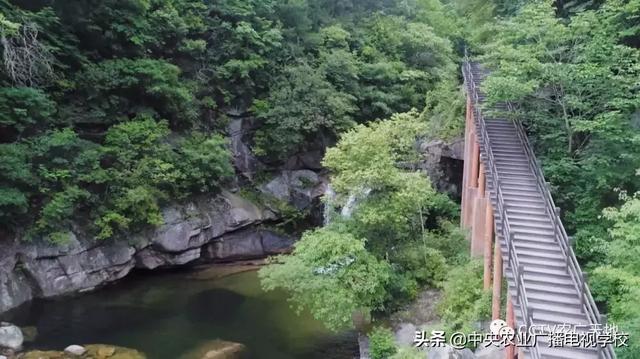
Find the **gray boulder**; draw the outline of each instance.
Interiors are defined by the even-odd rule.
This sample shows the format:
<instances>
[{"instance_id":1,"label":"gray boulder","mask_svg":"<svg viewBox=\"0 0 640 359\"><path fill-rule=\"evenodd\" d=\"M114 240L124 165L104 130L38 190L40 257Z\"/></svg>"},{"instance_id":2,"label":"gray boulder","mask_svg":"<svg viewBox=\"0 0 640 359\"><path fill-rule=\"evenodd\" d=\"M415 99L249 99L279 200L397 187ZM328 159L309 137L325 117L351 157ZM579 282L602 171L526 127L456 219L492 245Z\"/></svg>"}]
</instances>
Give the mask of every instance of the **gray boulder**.
<instances>
[{"instance_id":1,"label":"gray boulder","mask_svg":"<svg viewBox=\"0 0 640 359\"><path fill-rule=\"evenodd\" d=\"M203 258L216 261L226 261L257 258L263 257L274 254L282 253L290 250L294 243L293 239L275 233L275 232L264 230L249 229L228 234L216 239L211 243L204 247Z\"/></svg>"},{"instance_id":2,"label":"gray boulder","mask_svg":"<svg viewBox=\"0 0 640 359\"><path fill-rule=\"evenodd\" d=\"M428 175L432 183L437 190L441 192L446 192L458 196L461 190L458 184L463 180L461 179L464 143L462 139L458 139L448 142L437 140L423 142L418 146L422 157L418 167Z\"/></svg>"},{"instance_id":3,"label":"gray boulder","mask_svg":"<svg viewBox=\"0 0 640 359\"><path fill-rule=\"evenodd\" d=\"M320 178L317 173L310 170L299 170L287 171L285 170L266 184L260 188L262 192L269 194L281 200L289 203L300 210L308 208L312 203L314 199L322 195L324 192L325 185Z\"/></svg>"},{"instance_id":4,"label":"gray boulder","mask_svg":"<svg viewBox=\"0 0 640 359\"><path fill-rule=\"evenodd\" d=\"M264 220L271 219L272 212L261 209L253 203L237 195L224 190L220 195L215 198L167 208L163 212L164 224L157 229L153 235L149 246L138 251L135 257L137 267L147 269L188 264L201 258L204 246L213 242L219 243L224 242L223 235L260 223ZM212 257L218 259L242 257L252 258L256 256L257 250L248 248L245 241L230 245L235 252L231 252L226 245L221 249L222 253ZM238 240L243 236L234 236L232 240ZM211 254L205 258L212 258Z\"/></svg>"},{"instance_id":5,"label":"gray boulder","mask_svg":"<svg viewBox=\"0 0 640 359\"><path fill-rule=\"evenodd\" d=\"M127 275L134 266L133 256L135 252L134 248L123 242L105 243L94 243L88 240L80 241L73 234L71 241L56 252L55 245L44 243L32 244L23 249L24 260L22 267L43 297L49 297L77 291L89 290L105 283L119 279Z\"/></svg>"},{"instance_id":6,"label":"gray boulder","mask_svg":"<svg viewBox=\"0 0 640 359\"><path fill-rule=\"evenodd\" d=\"M266 255L279 254L285 252L287 252L292 249L294 242L292 238L282 235L276 233L271 231L261 231L261 238L263 249Z\"/></svg>"},{"instance_id":7,"label":"gray boulder","mask_svg":"<svg viewBox=\"0 0 640 359\"><path fill-rule=\"evenodd\" d=\"M502 359L506 357L506 347L501 347L494 345L484 346L486 345L482 344L476 349L475 356L478 359Z\"/></svg>"},{"instance_id":8,"label":"gray boulder","mask_svg":"<svg viewBox=\"0 0 640 359\"><path fill-rule=\"evenodd\" d=\"M79 345L71 345L67 347L64 350L65 353L77 356L79 356L83 355L86 351L87 350L83 347Z\"/></svg>"},{"instance_id":9,"label":"gray boulder","mask_svg":"<svg viewBox=\"0 0 640 359\"><path fill-rule=\"evenodd\" d=\"M264 256L264 251L262 246L260 233L255 231L243 231L223 236L207 246L206 251L205 258L217 260L229 260L255 258Z\"/></svg>"},{"instance_id":10,"label":"gray boulder","mask_svg":"<svg viewBox=\"0 0 640 359\"><path fill-rule=\"evenodd\" d=\"M0 241L0 312L4 311L17 306L29 300L33 297L33 290L30 284L30 280L25 274L21 267L22 267L18 254L19 248L13 241Z\"/></svg>"},{"instance_id":11,"label":"gray boulder","mask_svg":"<svg viewBox=\"0 0 640 359\"><path fill-rule=\"evenodd\" d=\"M230 139L230 146L233 159L233 163L238 172L247 178L252 179L257 169L261 168L261 163L257 160L244 140L244 136L246 133L251 132L251 124L247 119L241 118L236 118L230 122L227 129Z\"/></svg>"},{"instance_id":12,"label":"gray boulder","mask_svg":"<svg viewBox=\"0 0 640 359\"><path fill-rule=\"evenodd\" d=\"M19 327L6 322L0 322L0 348L9 348L7 349L17 350L21 348L24 341L23 335Z\"/></svg>"},{"instance_id":13,"label":"gray boulder","mask_svg":"<svg viewBox=\"0 0 640 359\"><path fill-rule=\"evenodd\" d=\"M467 349L456 349L448 345L445 345L441 347L432 347L427 350L427 359L472 359L476 357L471 350Z\"/></svg>"}]
</instances>

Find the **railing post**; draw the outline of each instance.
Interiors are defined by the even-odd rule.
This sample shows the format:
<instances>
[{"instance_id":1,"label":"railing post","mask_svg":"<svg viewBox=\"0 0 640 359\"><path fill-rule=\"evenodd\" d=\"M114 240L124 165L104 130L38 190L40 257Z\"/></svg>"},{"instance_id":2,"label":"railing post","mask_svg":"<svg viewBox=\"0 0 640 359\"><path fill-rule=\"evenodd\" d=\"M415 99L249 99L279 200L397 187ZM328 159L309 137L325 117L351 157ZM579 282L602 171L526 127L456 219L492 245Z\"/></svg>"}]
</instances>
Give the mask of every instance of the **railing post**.
<instances>
[{"instance_id":1,"label":"railing post","mask_svg":"<svg viewBox=\"0 0 640 359\"><path fill-rule=\"evenodd\" d=\"M493 276L493 282L492 305L492 320L500 319L500 309L502 286L502 280L503 264L500 246L498 239L494 243L494 253Z\"/></svg>"},{"instance_id":2,"label":"railing post","mask_svg":"<svg viewBox=\"0 0 640 359\"><path fill-rule=\"evenodd\" d=\"M524 273L524 269L522 264L518 264L517 273L517 285L518 283L517 295L516 295L518 300L516 301L519 303L521 303L520 292L519 288L520 286L520 281L524 282L523 273Z\"/></svg>"},{"instance_id":3,"label":"railing post","mask_svg":"<svg viewBox=\"0 0 640 359\"><path fill-rule=\"evenodd\" d=\"M582 270L580 274L581 280L580 293L579 293L581 300L581 304L582 308L584 308L586 303L586 290L587 274L583 271Z\"/></svg>"}]
</instances>

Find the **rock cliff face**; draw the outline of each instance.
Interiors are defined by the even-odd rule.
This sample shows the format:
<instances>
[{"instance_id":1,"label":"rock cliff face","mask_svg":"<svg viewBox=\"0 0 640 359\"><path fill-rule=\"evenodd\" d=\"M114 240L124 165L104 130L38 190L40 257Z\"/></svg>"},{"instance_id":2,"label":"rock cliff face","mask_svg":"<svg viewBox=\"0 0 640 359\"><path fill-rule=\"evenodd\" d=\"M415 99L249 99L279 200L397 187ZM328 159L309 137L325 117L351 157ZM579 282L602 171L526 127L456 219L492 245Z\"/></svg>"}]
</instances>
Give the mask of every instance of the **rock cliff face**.
<instances>
[{"instance_id":1,"label":"rock cliff face","mask_svg":"<svg viewBox=\"0 0 640 359\"><path fill-rule=\"evenodd\" d=\"M423 157L419 164L419 168L428 174L435 188L440 192L447 193L454 198L459 198L461 194L462 172L464 152L464 142L462 138L449 141L437 140L426 141L418 144L419 151Z\"/></svg>"},{"instance_id":2,"label":"rock cliff face","mask_svg":"<svg viewBox=\"0 0 640 359\"><path fill-rule=\"evenodd\" d=\"M81 233L75 233L69 242L61 246L38 241L22 242L17 239L0 245L0 313L36 297L49 297L89 290L124 277L135 268L150 269L183 265L199 261L227 261L260 257L288 250L293 243L292 239L258 227L260 223L277 219L275 214L229 192L224 192L216 196L166 208L163 213L164 224L155 230L135 235L127 240L109 241L96 241Z\"/></svg>"}]
</instances>

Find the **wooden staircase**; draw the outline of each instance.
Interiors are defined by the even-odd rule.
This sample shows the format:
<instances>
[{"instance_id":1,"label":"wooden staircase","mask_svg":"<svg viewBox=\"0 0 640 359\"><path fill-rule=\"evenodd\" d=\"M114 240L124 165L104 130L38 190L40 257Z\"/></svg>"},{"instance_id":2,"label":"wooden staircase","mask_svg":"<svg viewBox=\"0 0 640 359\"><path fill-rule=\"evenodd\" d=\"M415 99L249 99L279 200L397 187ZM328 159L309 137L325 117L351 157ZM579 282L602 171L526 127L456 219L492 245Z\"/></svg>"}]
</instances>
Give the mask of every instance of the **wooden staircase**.
<instances>
[{"instance_id":1,"label":"wooden staircase","mask_svg":"<svg viewBox=\"0 0 640 359\"><path fill-rule=\"evenodd\" d=\"M537 327L570 324L584 326L584 330L589 330L591 324L601 323L602 319L592 298L563 227L540 168L528 142L525 131L519 123L502 118L484 117L482 112L495 113L484 108L485 98L479 87L487 74L477 63L466 62L463 68L466 88L471 99L474 110L474 123L480 149L480 158L485 170L488 189L494 214L495 232L501 247L503 266L518 326ZM525 358L569 358L573 359L590 358L616 358L610 345L604 348L550 347L547 337L541 336L534 347L522 348ZM508 104L497 104L492 110L509 111Z\"/></svg>"}]
</instances>

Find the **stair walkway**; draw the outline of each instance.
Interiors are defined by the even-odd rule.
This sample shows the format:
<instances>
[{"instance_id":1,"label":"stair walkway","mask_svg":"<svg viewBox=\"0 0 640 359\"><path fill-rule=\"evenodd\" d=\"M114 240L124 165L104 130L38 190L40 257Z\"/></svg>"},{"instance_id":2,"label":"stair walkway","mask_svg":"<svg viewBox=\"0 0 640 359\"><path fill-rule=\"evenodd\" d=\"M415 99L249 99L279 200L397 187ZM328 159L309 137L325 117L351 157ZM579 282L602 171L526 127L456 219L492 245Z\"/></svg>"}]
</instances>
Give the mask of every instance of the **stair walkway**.
<instances>
[{"instance_id":1,"label":"stair walkway","mask_svg":"<svg viewBox=\"0 0 640 359\"><path fill-rule=\"evenodd\" d=\"M592 324L602 320L592 299L574 255L543 176L521 125L509 120L483 116L483 112L492 113L483 107L485 97L479 89L486 74L477 64L467 62L463 69L466 84L474 109L474 119L482 162L485 167L486 176L495 218L497 240L500 244L505 272L518 326L523 325L537 329L546 326L570 324L582 326L585 331L590 329ZM535 347L523 349L526 358L569 358L573 359L590 358L615 358L612 348L608 346L604 348L549 347L549 336L539 336ZM497 104L494 109L507 110L507 104Z\"/></svg>"}]
</instances>

